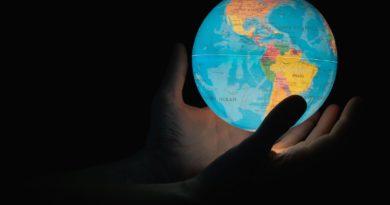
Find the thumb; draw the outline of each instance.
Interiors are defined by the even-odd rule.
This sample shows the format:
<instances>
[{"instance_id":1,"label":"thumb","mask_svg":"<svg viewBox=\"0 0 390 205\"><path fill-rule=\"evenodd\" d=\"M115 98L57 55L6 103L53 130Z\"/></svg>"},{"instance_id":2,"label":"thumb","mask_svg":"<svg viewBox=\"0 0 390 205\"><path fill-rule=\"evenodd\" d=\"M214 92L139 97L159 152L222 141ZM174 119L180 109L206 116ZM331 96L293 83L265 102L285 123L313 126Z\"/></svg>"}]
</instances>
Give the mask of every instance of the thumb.
<instances>
[{"instance_id":1,"label":"thumb","mask_svg":"<svg viewBox=\"0 0 390 205\"><path fill-rule=\"evenodd\" d=\"M171 59L169 64L161 86L160 92L165 96L172 99L182 101L182 92L185 81L188 66L187 61L187 53L185 46L179 43L174 46L174 47Z\"/></svg>"},{"instance_id":2,"label":"thumb","mask_svg":"<svg viewBox=\"0 0 390 205\"><path fill-rule=\"evenodd\" d=\"M280 103L266 118L258 130L249 138L244 141L236 147L231 149L211 164L198 178L200 183L204 185L208 189L217 190L229 188L229 187L234 188L235 185L242 183L250 179L252 174L255 173L261 174L264 170L269 160L271 148L278 138L282 136L299 119L306 109L306 102L301 96L291 96Z\"/></svg>"}]
</instances>

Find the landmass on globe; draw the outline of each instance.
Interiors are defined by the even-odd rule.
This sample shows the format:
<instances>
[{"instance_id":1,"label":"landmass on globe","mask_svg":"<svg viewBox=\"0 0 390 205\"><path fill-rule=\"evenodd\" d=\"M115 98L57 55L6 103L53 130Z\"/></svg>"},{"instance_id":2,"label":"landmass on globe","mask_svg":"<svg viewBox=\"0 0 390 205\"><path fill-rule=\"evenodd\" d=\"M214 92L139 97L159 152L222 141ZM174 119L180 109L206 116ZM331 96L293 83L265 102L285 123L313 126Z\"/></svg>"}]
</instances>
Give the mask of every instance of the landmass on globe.
<instances>
[{"instance_id":1,"label":"landmass on globe","mask_svg":"<svg viewBox=\"0 0 390 205\"><path fill-rule=\"evenodd\" d=\"M300 0L224 0L211 11L204 21L198 32L193 49L193 70L196 84L207 105L221 118L233 126L250 131L256 130L268 113L281 101L291 95L302 95L308 103L308 109L299 122L305 120L317 111L327 98L333 86L337 70L337 50L335 40L329 25L319 11L306 1Z\"/></svg>"}]
</instances>

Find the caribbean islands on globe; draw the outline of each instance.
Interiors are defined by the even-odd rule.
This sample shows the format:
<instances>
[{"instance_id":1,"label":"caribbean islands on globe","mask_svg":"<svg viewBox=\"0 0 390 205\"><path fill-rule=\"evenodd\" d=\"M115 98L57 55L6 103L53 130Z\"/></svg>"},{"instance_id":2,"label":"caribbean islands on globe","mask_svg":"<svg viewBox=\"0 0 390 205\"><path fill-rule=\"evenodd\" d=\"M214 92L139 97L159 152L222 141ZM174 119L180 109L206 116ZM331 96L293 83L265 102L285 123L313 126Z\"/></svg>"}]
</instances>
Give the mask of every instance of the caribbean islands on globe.
<instances>
[{"instance_id":1,"label":"caribbean islands on globe","mask_svg":"<svg viewBox=\"0 0 390 205\"><path fill-rule=\"evenodd\" d=\"M199 91L206 103L214 113L228 123L238 128L250 131L256 130L270 111L280 102L291 95L300 95L307 101L307 110L297 124L305 120L316 112L322 105L331 91L334 83L337 71L337 51L334 37L326 21L319 11L306 1L300 0L224 0L211 11L202 24L195 40L192 58L195 81Z\"/></svg>"}]
</instances>

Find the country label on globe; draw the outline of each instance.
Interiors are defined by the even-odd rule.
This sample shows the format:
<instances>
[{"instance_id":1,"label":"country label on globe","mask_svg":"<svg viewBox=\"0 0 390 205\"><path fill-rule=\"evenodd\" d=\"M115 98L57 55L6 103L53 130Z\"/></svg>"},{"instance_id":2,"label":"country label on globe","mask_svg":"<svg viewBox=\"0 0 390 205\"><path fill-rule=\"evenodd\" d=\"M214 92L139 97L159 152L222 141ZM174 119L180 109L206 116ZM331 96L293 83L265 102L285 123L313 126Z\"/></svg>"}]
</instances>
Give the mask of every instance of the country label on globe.
<instances>
[{"instance_id":1,"label":"country label on globe","mask_svg":"<svg viewBox=\"0 0 390 205\"><path fill-rule=\"evenodd\" d=\"M337 71L337 48L331 29L319 11L306 1L300 0L224 0L211 11L202 24L196 37L193 50L193 71L196 84L205 102L215 114L228 123L238 128L250 131L256 130L270 111L281 101L291 95L299 95L305 98L308 105L307 110L297 124L301 123L317 111L322 105L332 90Z\"/></svg>"}]
</instances>

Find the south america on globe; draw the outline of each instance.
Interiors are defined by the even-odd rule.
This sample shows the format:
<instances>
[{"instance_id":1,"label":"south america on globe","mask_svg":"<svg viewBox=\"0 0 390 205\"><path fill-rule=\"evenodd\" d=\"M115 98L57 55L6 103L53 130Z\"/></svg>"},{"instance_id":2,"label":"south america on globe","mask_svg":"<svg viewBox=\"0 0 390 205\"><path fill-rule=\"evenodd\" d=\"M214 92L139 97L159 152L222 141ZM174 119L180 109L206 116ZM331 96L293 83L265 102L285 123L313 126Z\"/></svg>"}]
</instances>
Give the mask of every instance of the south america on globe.
<instances>
[{"instance_id":1,"label":"south america on globe","mask_svg":"<svg viewBox=\"0 0 390 205\"><path fill-rule=\"evenodd\" d=\"M315 113L322 105L332 90L337 71L337 52L335 40L328 24L319 11L306 1L302 0L223 0L207 16L199 29L194 44L192 57L194 78L198 89L205 102L215 114L228 123L238 128L250 131L255 131L267 115L279 102L292 95L300 95L307 101L307 110L298 123L302 122Z\"/></svg>"}]
</instances>

